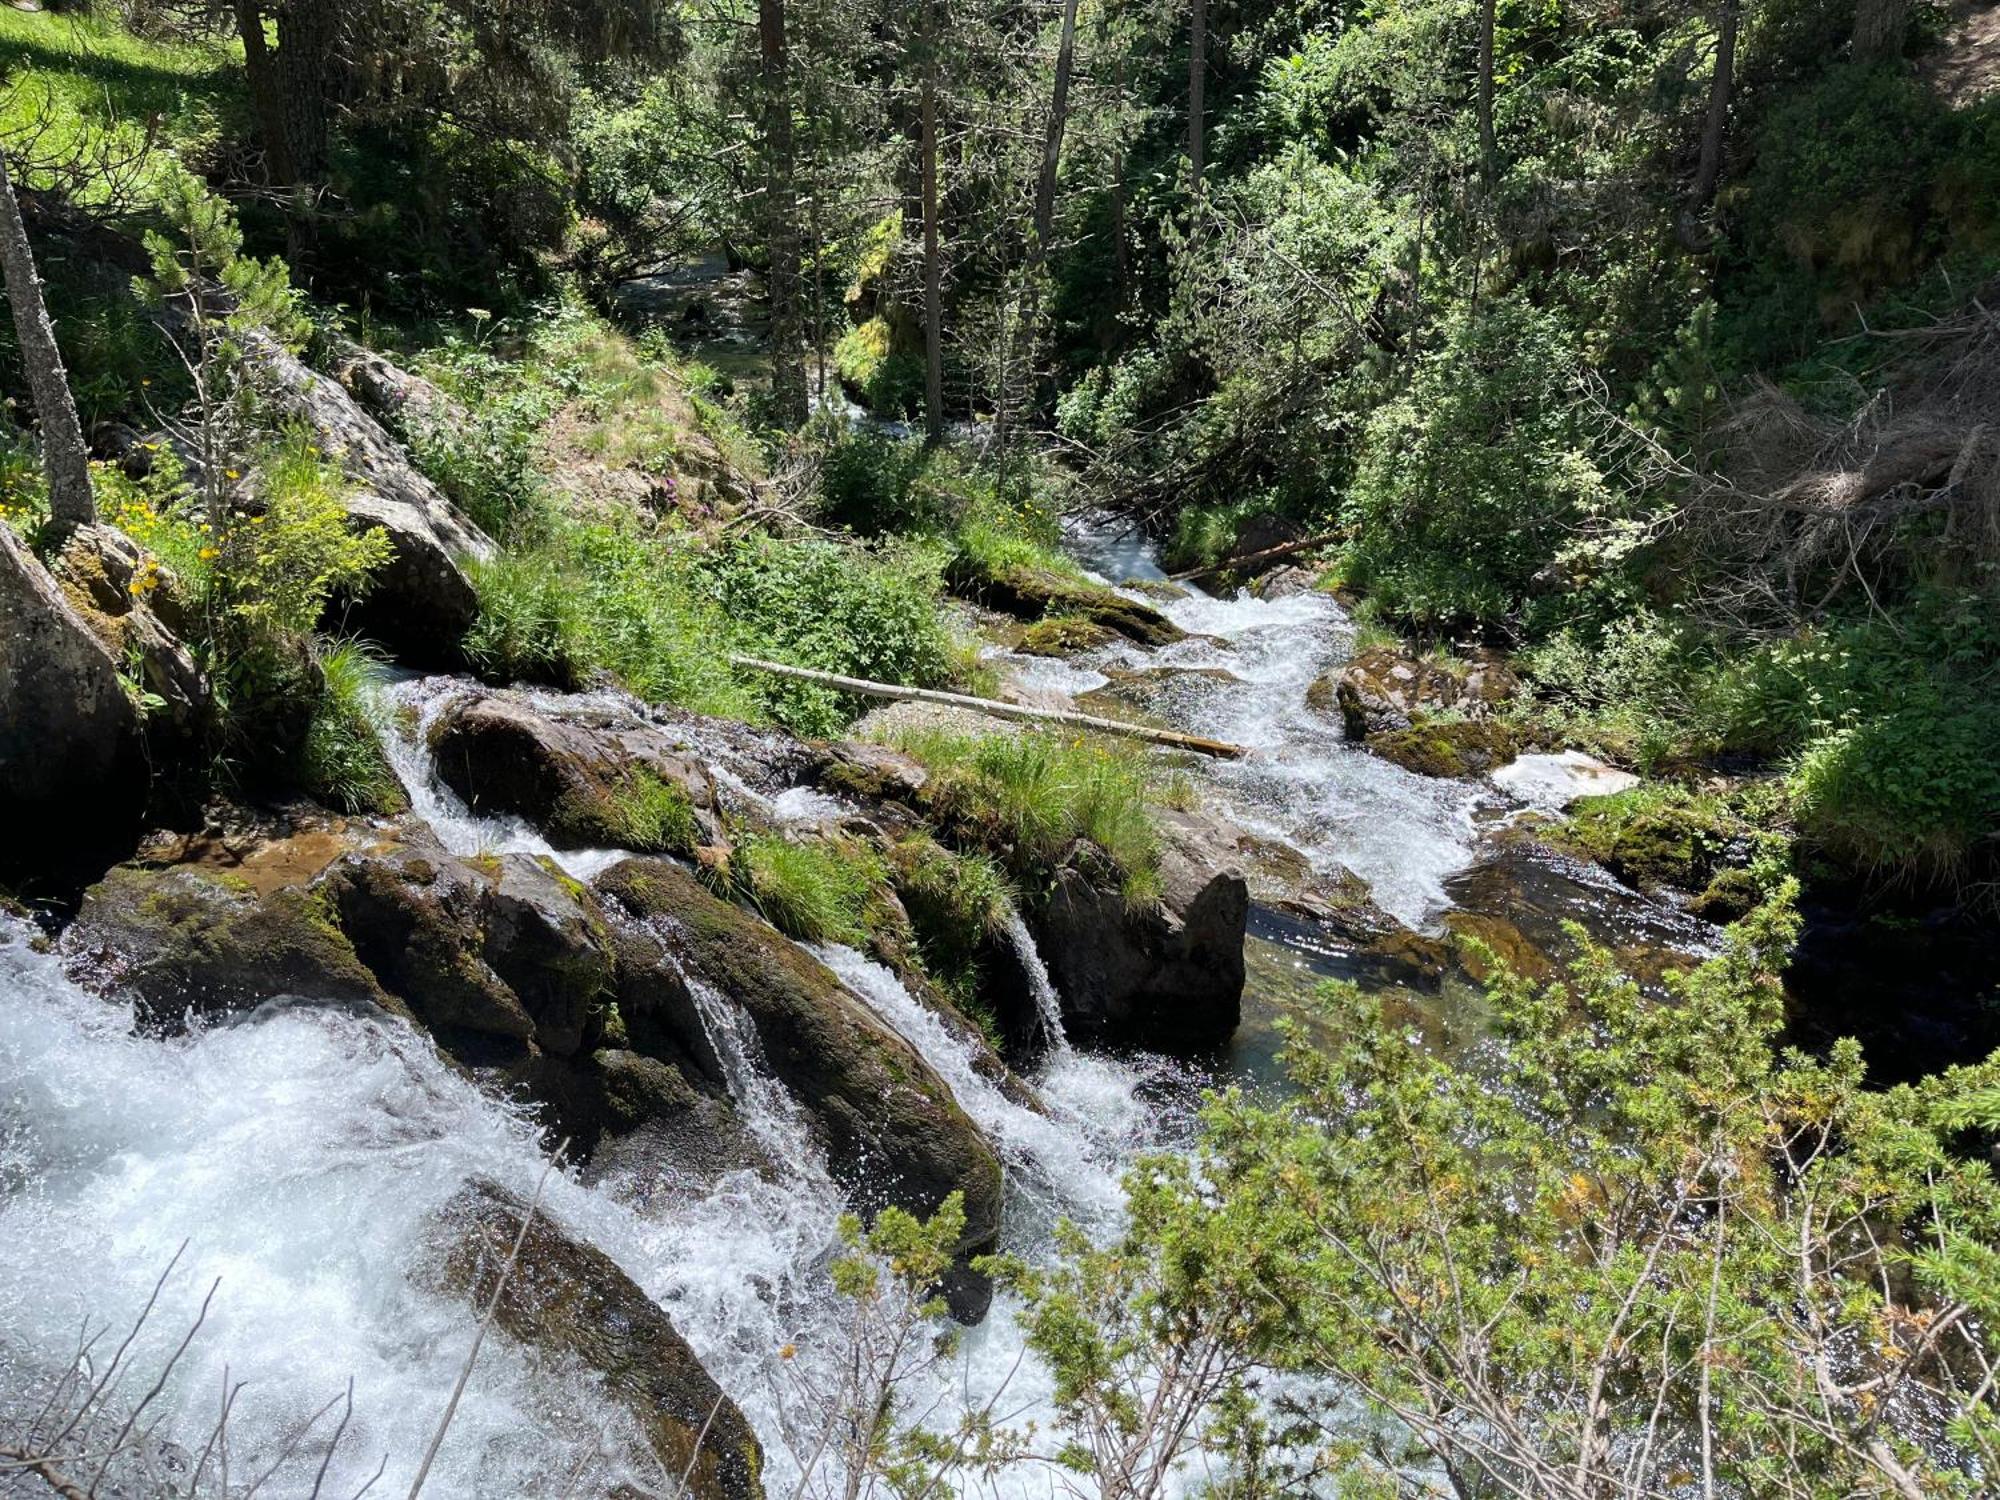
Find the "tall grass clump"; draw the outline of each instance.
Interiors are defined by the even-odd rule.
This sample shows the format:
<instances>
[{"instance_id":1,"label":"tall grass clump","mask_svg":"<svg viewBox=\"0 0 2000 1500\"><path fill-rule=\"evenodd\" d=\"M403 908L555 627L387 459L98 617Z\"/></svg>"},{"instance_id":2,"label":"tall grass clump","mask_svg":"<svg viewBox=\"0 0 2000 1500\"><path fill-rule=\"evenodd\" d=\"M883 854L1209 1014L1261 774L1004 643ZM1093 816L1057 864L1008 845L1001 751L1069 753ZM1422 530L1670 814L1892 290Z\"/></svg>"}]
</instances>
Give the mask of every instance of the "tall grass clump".
<instances>
[{"instance_id":1,"label":"tall grass clump","mask_svg":"<svg viewBox=\"0 0 2000 1500\"><path fill-rule=\"evenodd\" d=\"M1159 895L1159 836L1148 802L1148 780L1144 763L1136 754L1100 741L1045 731L983 737L920 729L897 737L897 746L923 763L936 779L935 798L940 812L989 848L1001 850L1017 876L1047 877L1076 851L1079 840L1094 846L1117 869L1126 898L1140 904Z\"/></svg>"},{"instance_id":2,"label":"tall grass clump","mask_svg":"<svg viewBox=\"0 0 2000 1500\"><path fill-rule=\"evenodd\" d=\"M757 834L743 840L730 853L727 881L733 893L748 901L776 928L801 942L859 944L866 942L869 909L884 887L886 872L880 858L854 842L791 841L778 834Z\"/></svg>"},{"instance_id":3,"label":"tall grass clump","mask_svg":"<svg viewBox=\"0 0 2000 1500\"><path fill-rule=\"evenodd\" d=\"M313 659L319 681L319 691L297 756L297 782L306 792L327 805L348 813L402 811L408 800L382 748L376 693L383 677L384 659L372 644L354 639L322 639L314 646Z\"/></svg>"}]
</instances>

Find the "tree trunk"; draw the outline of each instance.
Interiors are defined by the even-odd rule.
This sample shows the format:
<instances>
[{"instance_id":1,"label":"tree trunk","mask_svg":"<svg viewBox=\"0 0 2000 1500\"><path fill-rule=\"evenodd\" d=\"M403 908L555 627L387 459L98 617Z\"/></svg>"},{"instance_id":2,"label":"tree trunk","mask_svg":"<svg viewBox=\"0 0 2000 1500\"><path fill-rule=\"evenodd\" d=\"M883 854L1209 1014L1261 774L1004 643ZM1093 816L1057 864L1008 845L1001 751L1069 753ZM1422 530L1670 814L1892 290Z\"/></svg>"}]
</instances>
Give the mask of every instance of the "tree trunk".
<instances>
[{"instance_id":1,"label":"tree trunk","mask_svg":"<svg viewBox=\"0 0 2000 1500\"><path fill-rule=\"evenodd\" d=\"M330 112L337 73L335 54L337 27L331 0L285 0L278 21L278 70L281 79L285 133L295 179L306 184L322 181L328 164Z\"/></svg>"},{"instance_id":2,"label":"tree trunk","mask_svg":"<svg viewBox=\"0 0 2000 1500\"><path fill-rule=\"evenodd\" d=\"M1034 259L1037 264L1046 256L1053 232L1053 221L1060 157L1067 119L1068 96L1073 66L1078 0L1064 0L1059 44L1054 73L1051 103L1047 124L1043 157L1036 195L1034 227L1036 239Z\"/></svg>"},{"instance_id":3,"label":"tree trunk","mask_svg":"<svg viewBox=\"0 0 2000 1500\"><path fill-rule=\"evenodd\" d=\"M767 280L770 309L772 390L779 419L792 427L804 423L807 413L805 375L800 352L800 254L793 179L792 110L783 0L759 0L758 17L765 167L765 223L769 265Z\"/></svg>"},{"instance_id":4,"label":"tree trunk","mask_svg":"<svg viewBox=\"0 0 2000 1500\"><path fill-rule=\"evenodd\" d=\"M1122 114L1125 98L1124 57L1122 48L1117 55L1114 67L1114 94L1120 106L1121 117L1114 143L1111 167L1112 184L1113 252L1116 309L1121 315L1129 303L1130 263L1127 241L1127 189L1125 179L1124 128Z\"/></svg>"},{"instance_id":5,"label":"tree trunk","mask_svg":"<svg viewBox=\"0 0 2000 1500\"><path fill-rule=\"evenodd\" d=\"M1733 83L1733 66L1738 17L1738 0L1719 0L1715 59L1697 176L1693 192L1693 207L1697 213L1705 212L1712 203L1717 189Z\"/></svg>"},{"instance_id":6,"label":"tree trunk","mask_svg":"<svg viewBox=\"0 0 2000 1500\"><path fill-rule=\"evenodd\" d=\"M1493 116L1496 0L1481 0L1479 37L1478 120L1482 174L1485 185L1490 189L1498 177L1498 155Z\"/></svg>"},{"instance_id":7,"label":"tree trunk","mask_svg":"<svg viewBox=\"0 0 2000 1500\"><path fill-rule=\"evenodd\" d=\"M927 440L934 443L943 437L941 260L939 242L937 91L937 20L935 0L928 0L924 7L924 53L921 88L921 184L923 227L923 283L925 346L925 423Z\"/></svg>"},{"instance_id":8,"label":"tree trunk","mask_svg":"<svg viewBox=\"0 0 2000 1500\"><path fill-rule=\"evenodd\" d=\"M0 153L0 266L17 333L22 359L42 433L42 445L52 518L66 525L85 525L96 518L85 443L20 210L5 163L4 153Z\"/></svg>"},{"instance_id":9,"label":"tree trunk","mask_svg":"<svg viewBox=\"0 0 2000 1500\"><path fill-rule=\"evenodd\" d=\"M1901 57L1907 29L1908 0L1858 0L1852 37L1852 54L1858 60L1892 61Z\"/></svg>"},{"instance_id":10,"label":"tree trunk","mask_svg":"<svg viewBox=\"0 0 2000 1500\"><path fill-rule=\"evenodd\" d=\"M258 132L264 148L269 179L276 186L290 186L296 179L287 128L282 86L277 63L267 44L264 9L261 0L236 0L235 15L238 33L244 49L247 87Z\"/></svg>"},{"instance_id":11,"label":"tree trunk","mask_svg":"<svg viewBox=\"0 0 2000 1500\"><path fill-rule=\"evenodd\" d=\"M277 60L285 138L293 191L288 209L288 259L299 280L307 281L317 242L316 189L324 181L329 160L330 116L339 71L336 50L338 27L333 0L285 0L278 14Z\"/></svg>"},{"instance_id":12,"label":"tree trunk","mask_svg":"<svg viewBox=\"0 0 2000 1500\"><path fill-rule=\"evenodd\" d=\"M1204 110L1206 31L1205 0L1192 0L1190 34L1187 145L1190 162L1191 195L1198 200L1202 194L1204 167Z\"/></svg>"}]
</instances>

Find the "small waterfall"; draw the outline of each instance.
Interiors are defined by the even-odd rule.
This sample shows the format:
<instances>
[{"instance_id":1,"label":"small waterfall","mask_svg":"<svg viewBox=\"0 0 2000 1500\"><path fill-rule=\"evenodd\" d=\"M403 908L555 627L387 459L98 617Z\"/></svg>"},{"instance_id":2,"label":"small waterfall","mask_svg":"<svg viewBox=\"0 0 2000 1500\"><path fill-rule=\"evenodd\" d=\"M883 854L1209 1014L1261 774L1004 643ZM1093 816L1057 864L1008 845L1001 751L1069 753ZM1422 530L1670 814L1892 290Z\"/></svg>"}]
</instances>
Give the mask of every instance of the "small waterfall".
<instances>
[{"instance_id":1,"label":"small waterfall","mask_svg":"<svg viewBox=\"0 0 2000 1500\"><path fill-rule=\"evenodd\" d=\"M800 1103L764 1064L761 1044L749 1015L702 978L687 971L669 949L666 960L688 988L704 1032L723 1069L727 1088L741 1120L776 1162L788 1164L824 1183L831 1180Z\"/></svg>"},{"instance_id":2,"label":"small waterfall","mask_svg":"<svg viewBox=\"0 0 2000 1500\"><path fill-rule=\"evenodd\" d=\"M1070 1050L1063 1024L1060 1000L1032 934L1018 909L1010 909L1005 927L1007 941L1027 977L1036 1007L1042 1040L1053 1052L1062 1053Z\"/></svg>"},{"instance_id":3,"label":"small waterfall","mask_svg":"<svg viewBox=\"0 0 2000 1500\"><path fill-rule=\"evenodd\" d=\"M454 694L466 685L460 678L406 678L383 688L376 715L384 751L417 816L428 823L448 852L463 857L486 854L523 853L548 857L575 879L588 880L629 854L615 849L557 850L528 822L515 816L477 814L439 777L427 741L439 715Z\"/></svg>"}]
</instances>

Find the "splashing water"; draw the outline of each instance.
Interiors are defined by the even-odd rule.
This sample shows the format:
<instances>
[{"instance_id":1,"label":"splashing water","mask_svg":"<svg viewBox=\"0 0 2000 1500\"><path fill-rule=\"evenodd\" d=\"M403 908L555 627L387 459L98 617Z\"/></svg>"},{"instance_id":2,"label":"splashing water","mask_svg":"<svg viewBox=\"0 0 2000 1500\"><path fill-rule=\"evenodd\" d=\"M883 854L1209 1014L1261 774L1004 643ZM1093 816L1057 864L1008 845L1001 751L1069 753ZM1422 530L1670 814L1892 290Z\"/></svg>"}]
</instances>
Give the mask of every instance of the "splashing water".
<instances>
[{"instance_id":1,"label":"splashing water","mask_svg":"<svg viewBox=\"0 0 2000 1500\"><path fill-rule=\"evenodd\" d=\"M1244 591L1223 599L1189 588L1174 597L1126 589L1127 596L1157 608L1189 637L1160 649L1119 642L1079 659L1077 668L1148 673L1147 708L1171 727L1244 745L1253 753L1241 761L1218 762L1203 773L1233 819L1251 833L1292 844L1323 874L1345 868L1369 882L1378 905L1411 926L1423 925L1449 905L1444 882L1472 862L1475 812L1488 794L1464 783L1416 776L1345 741L1339 724L1308 706L1305 694L1315 679L1351 655L1354 629L1337 602L1317 590L1265 601ZM1100 519L1072 530L1068 544L1104 583L1164 578L1144 537Z\"/></svg>"},{"instance_id":2,"label":"splashing water","mask_svg":"<svg viewBox=\"0 0 2000 1500\"><path fill-rule=\"evenodd\" d=\"M1004 929L1007 942L1028 979L1032 997L1036 1006L1042 1043L1056 1053L1064 1053L1070 1050L1063 1024L1060 1000L1038 948L1019 910L1010 907Z\"/></svg>"}]
</instances>

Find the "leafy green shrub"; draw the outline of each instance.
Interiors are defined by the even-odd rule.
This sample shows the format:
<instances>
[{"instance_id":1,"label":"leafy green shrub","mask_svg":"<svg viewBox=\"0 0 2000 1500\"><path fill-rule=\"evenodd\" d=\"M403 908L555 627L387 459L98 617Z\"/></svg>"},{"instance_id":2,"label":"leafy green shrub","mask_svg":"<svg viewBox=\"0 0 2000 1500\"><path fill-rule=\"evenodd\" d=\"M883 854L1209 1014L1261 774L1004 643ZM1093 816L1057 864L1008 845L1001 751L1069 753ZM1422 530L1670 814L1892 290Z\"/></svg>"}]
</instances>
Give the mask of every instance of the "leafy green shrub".
<instances>
[{"instance_id":1,"label":"leafy green shrub","mask_svg":"<svg viewBox=\"0 0 2000 1500\"><path fill-rule=\"evenodd\" d=\"M747 537L704 562L706 584L746 648L802 665L873 680L933 686L949 681L953 672L952 642L939 611L940 567L935 549L900 547L875 555L825 542L789 542L767 537ZM853 705L832 690L809 684L766 681L761 689L772 716L798 732L823 736L835 733L854 718Z\"/></svg>"},{"instance_id":2,"label":"leafy green shrub","mask_svg":"<svg viewBox=\"0 0 2000 1500\"><path fill-rule=\"evenodd\" d=\"M927 465L924 447L918 440L898 440L880 432L840 432L827 447L823 455L820 479L821 509L827 520L868 536L895 533L927 532L948 526L953 508L943 490L922 483Z\"/></svg>"},{"instance_id":3,"label":"leafy green shrub","mask_svg":"<svg viewBox=\"0 0 2000 1500\"><path fill-rule=\"evenodd\" d=\"M1351 581L1374 592L1385 608L1427 627L1461 621L1494 624L1518 612L1563 531L1607 502L1604 481L1588 454L1571 387L1577 362L1569 335L1558 317L1510 299L1453 323L1446 345L1421 361L1410 393L1379 408L1368 423L1344 518L1355 534L1347 558Z\"/></svg>"},{"instance_id":4,"label":"leafy green shrub","mask_svg":"<svg viewBox=\"0 0 2000 1500\"><path fill-rule=\"evenodd\" d=\"M759 834L743 840L730 852L729 879L735 891L754 905L776 928L801 941L859 944L866 940L867 912L885 883L885 871L878 857L854 842L793 841L776 834Z\"/></svg>"},{"instance_id":5,"label":"leafy green shrub","mask_svg":"<svg viewBox=\"0 0 2000 1500\"><path fill-rule=\"evenodd\" d=\"M920 729L897 737L897 746L921 761L937 780L931 794L940 813L1007 860L1019 875L1045 876L1061 865L1082 839L1095 846L1119 870L1127 898L1137 904L1158 897L1159 834L1147 805L1147 776L1143 761L1124 748L1047 731L983 737Z\"/></svg>"}]
</instances>

